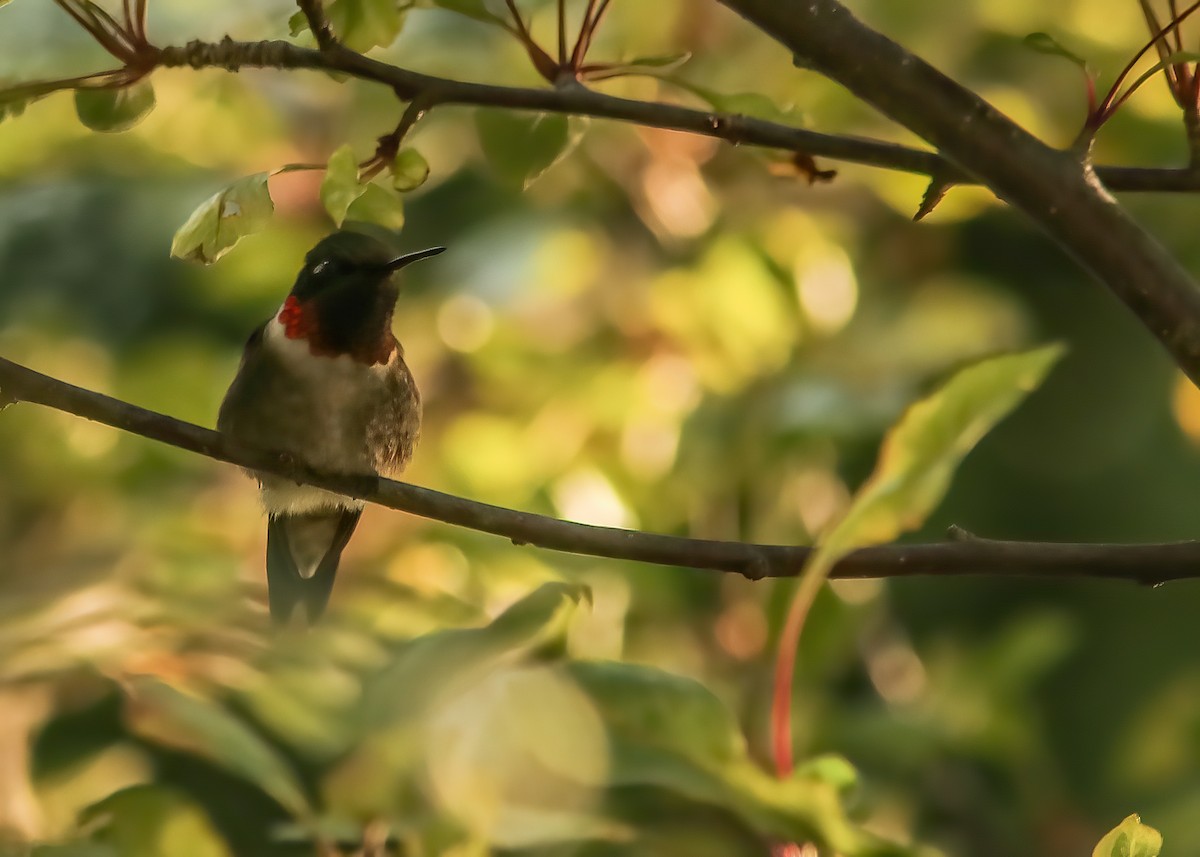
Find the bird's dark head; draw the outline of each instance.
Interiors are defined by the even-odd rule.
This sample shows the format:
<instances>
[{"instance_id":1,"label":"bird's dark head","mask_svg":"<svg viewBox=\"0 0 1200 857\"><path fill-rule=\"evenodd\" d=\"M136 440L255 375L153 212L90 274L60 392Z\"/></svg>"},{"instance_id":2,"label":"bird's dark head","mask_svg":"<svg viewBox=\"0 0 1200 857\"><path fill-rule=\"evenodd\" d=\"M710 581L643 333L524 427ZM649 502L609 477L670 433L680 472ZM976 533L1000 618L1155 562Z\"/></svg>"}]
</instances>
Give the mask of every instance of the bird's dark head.
<instances>
[{"instance_id":1,"label":"bird's dark head","mask_svg":"<svg viewBox=\"0 0 1200 857\"><path fill-rule=\"evenodd\" d=\"M398 256L384 243L370 235L349 231L339 231L324 238L307 254L305 263L278 317L288 338L307 340L312 353L325 356L349 355L368 364L387 362L396 345L389 326L398 292L394 274L409 264L441 253L446 248L438 247Z\"/></svg>"}]
</instances>

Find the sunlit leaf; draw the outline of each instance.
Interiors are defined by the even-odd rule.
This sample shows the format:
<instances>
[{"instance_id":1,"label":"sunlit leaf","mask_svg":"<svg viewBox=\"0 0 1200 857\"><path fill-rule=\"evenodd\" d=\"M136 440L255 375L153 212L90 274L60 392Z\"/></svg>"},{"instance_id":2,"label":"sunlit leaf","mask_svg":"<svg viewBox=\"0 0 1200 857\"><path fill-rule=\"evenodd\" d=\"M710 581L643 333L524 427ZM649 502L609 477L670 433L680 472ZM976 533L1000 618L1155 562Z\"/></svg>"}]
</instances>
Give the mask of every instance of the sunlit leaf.
<instances>
[{"instance_id":1,"label":"sunlit leaf","mask_svg":"<svg viewBox=\"0 0 1200 857\"><path fill-rule=\"evenodd\" d=\"M403 148L397 154L393 161L391 169L393 179L392 185L395 190L402 192L407 192L415 189L423 184L428 178L430 171L429 164L418 150L411 148Z\"/></svg>"},{"instance_id":2,"label":"sunlit leaf","mask_svg":"<svg viewBox=\"0 0 1200 857\"><path fill-rule=\"evenodd\" d=\"M805 566L780 637L772 712L772 738L777 770L785 774L791 769L791 685L795 652L808 612L830 571L842 556L860 546L893 540L904 531L920 526L942 499L961 460L989 430L1036 388L1063 352L1062 346L1053 345L1029 351L989 358L960 370L935 392L911 406L885 437L875 470L855 496L848 511L821 540Z\"/></svg>"},{"instance_id":3,"label":"sunlit leaf","mask_svg":"<svg viewBox=\"0 0 1200 857\"><path fill-rule=\"evenodd\" d=\"M126 719L132 732L150 741L193 753L257 785L294 815L303 817L310 814L310 807L296 776L282 757L244 722L217 702L188 693L151 678L139 677L131 681L126 710Z\"/></svg>"},{"instance_id":4,"label":"sunlit leaf","mask_svg":"<svg viewBox=\"0 0 1200 857\"><path fill-rule=\"evenodd\" d=\"M376 183L366 185L362 194L351 203L346 213L346 220L375 224L391 230L398 230L404 225L404 211L403 200L397 191Z\"/></svg>"},{"instance_id":5,"label":"sunlit leaf","mask_svg":"<svg viewBox=\"0 0 1200 857\"><path fill-rule=\"evenodd\" d=\"M567 154L579 137L573 133L566 116L561 114L542 114L534 116L496 109L480 109L475 112L475 122L481 145L488 163L502 180L525 189L556 162Z\"/></svg>"},{"instance_id":6,"label":"sunlit leaf","mask_svg":"<svg viewBox=\"0 0 1200 857\"><path fill-rule=\"evenodd\" d=\"M352 203L365 193L367 186L359 181L358 161L351 146L343 145L334 152L329 158L325 175L320 188L320 198L324 207L337 226L341 226Z\"/></svg>"},{"instance_id":7,"label":"sunlit leaf","mask_svg":"<svg viewBox=\"0 0 1200 857\"><path fill-rule=\"evenodd\" d=\"M208 265L218 260L244 236L255 233L265 227L275 209L268 188L268 174L264 172L242 178L215 194L195 209L188 219L176 232L172 243L171 256Z\"/></svg>"},{"instance_id":8,"label":"sunlit leaf","mask_svg":"<svg viewBox=\"0 0 1200 857\"><path fill-rule=\"evenodd\" d=\"M1093 851L1092 857L1158 857L1163 844L1163 838L1158 830L1142 823L1138 814L1131 814L1102 838Z\"/></svg>"},{"instance_id":9,"label":"sunlit leaf","mask_svg":"<svg viewBox=\"0 0 1200 857\"><path fill-rule=\"evenodd\" d=\"M99 842L112 846L121 857L226 857L232 853L201 808L183 796L160 786L134 786L117 792L85 810L80 820L87 826L98 828L94 836Z\"/></svg>"},{"instance_id":10,"label":"sunlit leaf","mask_svg":"<svg viewBox=\"0 0 1200 857\"><path fill-rule=\"evenodd\" d=\"M1044 32L1034 32L1025 36L1022 41L1025 46L1039 53L1064 58L1083 69L1088 65L1086 60L1068 49L1052 36Z\"/></svg>"},{"instance_id":11,"label":"sunlit leaf","mask_svg":"<svg viewBox=\"0 0 1200 857\"><path fill-rule=\"evenodd\" d=\"M144 80L130 86L117 88L79 89L75 90L75 104L78 117L85 126L95 131L106 132L119 132L131 128L143 119L155 106L155 93L149 81Z\"/></svg>"},{"instance_id":12,"label":"sunlit leaf","mask_svg":"<svg viewBox=\"0 0 1200 857\"><path fill-rule=\"evenodd\" d=\"M812 564L833 562L844 553L860 545L890 541L903 532L920 526L941 500L959 463L987 432L1035 390L1065 350L1057 344L1029 351L992 357L961 369L934 393L911 406L885 438L875 470L856 494L851 507L835 527L824 537Z\"/></svg>"}]
</instances>

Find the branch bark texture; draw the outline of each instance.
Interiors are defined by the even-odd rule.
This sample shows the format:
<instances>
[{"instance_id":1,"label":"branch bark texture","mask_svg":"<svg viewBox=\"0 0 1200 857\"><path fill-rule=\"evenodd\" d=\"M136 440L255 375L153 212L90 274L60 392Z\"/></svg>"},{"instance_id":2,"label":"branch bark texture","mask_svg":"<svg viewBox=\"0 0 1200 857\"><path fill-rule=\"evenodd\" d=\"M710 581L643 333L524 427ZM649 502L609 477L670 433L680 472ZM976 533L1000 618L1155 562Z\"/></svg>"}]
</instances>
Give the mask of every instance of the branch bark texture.
<instances>
[{"instance_id":1,"label":"branch bark texture","mask_svg":"<svg viewBox=\"0 0 1200 857\"><path fill-rule=\"evenodd\" d=\"M1200 385L1200 288L1160 244L1125 215L1081 156L1046 146L983 100L899 45L857 20L838 0L720 0L792 51L798 65L809 67L842 84L855 95L925 139L959 169L973 177L1032 220L1126 304L1165 347L1194 384Z\"/></svg>"},{"instance_id":2,"label":"branch bark texture","mask_svg":"<svg viewBox=\"0 0 1200 857\"><path fill-rule=\"evenodd\" d=\"M565 552L639 562L738 573L751 578L796 576L810 552L808 547L758 544L689 538L582 524L485 504L382 477L361 477L318 473L285 456L236 447L219 433L51 378L0 357L0 403L28 402L60 410L218 460L329 489L397 510L510 539L514 543ZM989 574L1057 579L1086 577L1158 584L1177 579L1200 577L1200 542L1134 545L1013 542L969 537L943 543L881 546L860 550L848 555L833 569L833 578L873 578L927 575L954 576Z\"/></svg>"}]
</instances>

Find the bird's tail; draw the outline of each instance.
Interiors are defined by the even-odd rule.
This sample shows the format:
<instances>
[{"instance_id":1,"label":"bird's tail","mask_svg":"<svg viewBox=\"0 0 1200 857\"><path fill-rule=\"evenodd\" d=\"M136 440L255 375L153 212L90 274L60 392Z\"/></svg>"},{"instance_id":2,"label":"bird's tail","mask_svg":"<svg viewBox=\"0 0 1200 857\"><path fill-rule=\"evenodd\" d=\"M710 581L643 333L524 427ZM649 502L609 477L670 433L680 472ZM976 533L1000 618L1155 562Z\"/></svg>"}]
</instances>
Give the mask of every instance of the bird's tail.
<instances>
[{"instance_id":1,"label":"bird's tail","mask_svg":"<svg viewBox=\"0 0 1200 857\"><path fill-rule=\"evenodd\" d=\"M316 513L300 514L274 514L269 517L266 556L269 607L272 618L279 625L287 625L297 605L302 606L308 624L315 623L327 605L342 552L357 525L362 510L335 509Z\"/></svg>"}]
</instances>

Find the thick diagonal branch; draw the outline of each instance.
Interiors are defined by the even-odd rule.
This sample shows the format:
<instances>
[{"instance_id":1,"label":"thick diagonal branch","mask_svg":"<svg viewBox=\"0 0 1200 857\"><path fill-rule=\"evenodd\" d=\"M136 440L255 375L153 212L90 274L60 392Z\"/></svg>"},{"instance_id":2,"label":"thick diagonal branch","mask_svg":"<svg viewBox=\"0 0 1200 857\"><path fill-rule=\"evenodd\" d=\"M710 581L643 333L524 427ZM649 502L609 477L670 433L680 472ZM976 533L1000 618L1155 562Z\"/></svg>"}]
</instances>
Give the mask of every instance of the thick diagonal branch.
<instances>
[{"instance_id":1,"label":"thick diagonal branch","mask_svg":"<svg viewBox=\"0 0 1200 857\"><path fill-rule=\"evenodd\" d=\"M796 575L810 552L806 547L755 544L688 538L581 524L485 504L381 477L351 477L317 473L283 456L235 447L219 433L97 393L79 388L0 358L0 402L27 402L50 407L222 461L343 493L380 505L546 549L616 559L738 573L751 577L786 577ZM1054 579L1082 577L1128 580L1152 585L1176 579L1200 577L1200 542L1135 545L1120 545L1011 542L968 538L938 544L882 546L856 551L841 561L831 575L836 578L873 578L924 575L956 576L986 574L1021 575Z\"/></svg>"},{"instance_id":2,"label":"thick diagonal branch","mask_svg":"<svg viewBox=\"0 0 1200 857\"><path fill-rule=\"evenodd\" d=\"M976 95L883 35L862 24L838 0L720 0L792 51L798 64L810 67L845 86L855 95L925 139L958 168L972 176L1031 219L1126 304L1165 347L1190 379L1200 386L1200 288L1160 244L1125 215L1081 157L1046 146Z\"/></svg>"}]
</instances>

